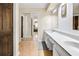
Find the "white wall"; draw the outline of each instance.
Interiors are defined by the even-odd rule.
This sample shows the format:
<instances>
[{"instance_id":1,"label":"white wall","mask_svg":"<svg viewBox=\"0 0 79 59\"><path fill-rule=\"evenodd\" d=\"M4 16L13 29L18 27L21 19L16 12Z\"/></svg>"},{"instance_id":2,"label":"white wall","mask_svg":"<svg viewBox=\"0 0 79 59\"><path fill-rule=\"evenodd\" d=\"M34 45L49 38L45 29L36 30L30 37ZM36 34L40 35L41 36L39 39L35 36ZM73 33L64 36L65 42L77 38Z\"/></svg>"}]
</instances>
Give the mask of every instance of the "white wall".
<instances>
[{"instance_id":1,"label":"white wall","mask_svg":"<svg viewBox=\"0 0 79 59\"><path fill-rule=\"evenodd\" d=\"M67 13L66 17L62 17L61 14L61 8L63 4L61 4L58 10L58 26L57 30L63 31L71 33L78 34L79 36L79 31L73 30L73 4L72 3L68 3L67 6Z\"/></svg>"},{"instance_id":2,"label":"white wall","mask_svg":"<svg viewBox=\"0 0 79 59\"><path fill-rule=\"evenodd\" d=\"M13 6L13 55L15 56L19 55L19 41L20 37L19 32L20 34L19 30L20 32L19 27L20 23L19 25L20 21L19 23L19 4L14 3Z\"/></svg>"},{"instance_id":3,"label":"white wall","mask_svg":"<svg viewBox=\"0 0 79 59\"><path fill-rule=\"evenodd\" d=\"M27 8L29 9L25 8L20 8L20 14L26 13L30 13L34 14L32 13L36 14L35 13L39 14L42 13L46 13L44 9L42 8Z\"/></svg>"},{"instance_id":4,"label":"white wall","mask_svg":"<svg viewBox=\"0 0 79 59\"><path fill-rule=\"evenodd\" d=\"M38 19L38 24L39 32L38 30L39 40L42 40L42 38L44 30L51 30L57 27L57 16L55 15L51 15L48 14L44 15Z\"/></svg>"},{"instance_id":5,"label":"white wall","mask_svg":"<svg viewBox=\"0 0 79 59\"><path fill-rule=\"evenodd\" d=\"M62 17L61 14L61 6L62 8L63 4L61 4L58 11L58 19L59 23L58 21L59 27L59 29L68 31L71 30L72 30L72 24L73 12L73 8L72 4L67 4L67 13L66 17Z\"/></svg>"},{"instance_id":6,"label":"white wall","mask_svg":"<svg viewBox=\"0 0 79 59\"><path fill-rule=\"evenodd\" d=\"M31 17L29 13L25 13L23 17L24 18L23 21L23 38L26 38L31 37Z\"/></svg>"}]
</instances>

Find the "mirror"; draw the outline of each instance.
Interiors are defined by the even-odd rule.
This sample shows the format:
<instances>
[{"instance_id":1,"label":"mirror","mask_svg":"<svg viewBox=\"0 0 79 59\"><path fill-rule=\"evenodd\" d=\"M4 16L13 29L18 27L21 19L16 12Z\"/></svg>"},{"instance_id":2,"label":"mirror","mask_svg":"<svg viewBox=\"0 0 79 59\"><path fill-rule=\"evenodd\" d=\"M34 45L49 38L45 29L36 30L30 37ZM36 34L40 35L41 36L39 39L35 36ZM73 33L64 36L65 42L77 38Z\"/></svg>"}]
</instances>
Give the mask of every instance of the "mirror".
<instances>
[{"instance_id":1,"label":"mirror","mask_svg":"<svg viewBox=\"0 0 79 59\"><path fill-rule=\"evenodd\" d=\"M75 30L79 30L79 3L73 3L73 29Z\"/></svg>"}]
</instances>

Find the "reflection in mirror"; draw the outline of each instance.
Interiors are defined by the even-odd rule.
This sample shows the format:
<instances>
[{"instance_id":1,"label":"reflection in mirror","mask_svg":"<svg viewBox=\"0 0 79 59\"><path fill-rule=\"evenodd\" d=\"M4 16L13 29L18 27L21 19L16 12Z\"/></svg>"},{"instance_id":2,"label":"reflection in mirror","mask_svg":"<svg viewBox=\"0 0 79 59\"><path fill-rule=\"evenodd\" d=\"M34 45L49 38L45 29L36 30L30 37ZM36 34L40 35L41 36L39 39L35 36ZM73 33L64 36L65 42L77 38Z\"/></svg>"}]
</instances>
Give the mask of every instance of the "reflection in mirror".
<instances>
[{"instance_id":1,"label":"reflection in mirror","mask_svg":"<svg viewBox=\"0 0 79 59\"><path fill-rule=\"evenodd\" d=\"M73 29L75 30L79 30L79 3L73 3Z\"/></svg>"}]
</instances>

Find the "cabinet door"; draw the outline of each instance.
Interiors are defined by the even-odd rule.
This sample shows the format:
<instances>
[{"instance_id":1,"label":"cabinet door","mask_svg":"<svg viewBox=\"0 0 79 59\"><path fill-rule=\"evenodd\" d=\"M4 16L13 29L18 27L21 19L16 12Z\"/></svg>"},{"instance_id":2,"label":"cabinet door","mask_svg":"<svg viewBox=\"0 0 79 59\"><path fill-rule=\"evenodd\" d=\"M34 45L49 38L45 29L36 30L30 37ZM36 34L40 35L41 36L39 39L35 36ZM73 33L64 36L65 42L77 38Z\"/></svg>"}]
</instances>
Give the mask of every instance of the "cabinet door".
<instances>
[{"instance_id":1,"label":"cabinet door","mask_svg":"<svg viewBox=\"0 0 79 59\"><path fill-rule=\"evenodd\" d=\"M56 43L55 42L55 47L54 47L57 52L59 56L70 56L70 54L58 44Z\"/></svg>"},{"instance_id":2,"label":"cabinet door","mask_svg":"<svg viewBox=\"0 0 79 59\"><path fill-rule=\"evenodd\" d=\"M53 56L59 56L59 55L54 46L53 47Z\"/></svg>"}]
</instances>

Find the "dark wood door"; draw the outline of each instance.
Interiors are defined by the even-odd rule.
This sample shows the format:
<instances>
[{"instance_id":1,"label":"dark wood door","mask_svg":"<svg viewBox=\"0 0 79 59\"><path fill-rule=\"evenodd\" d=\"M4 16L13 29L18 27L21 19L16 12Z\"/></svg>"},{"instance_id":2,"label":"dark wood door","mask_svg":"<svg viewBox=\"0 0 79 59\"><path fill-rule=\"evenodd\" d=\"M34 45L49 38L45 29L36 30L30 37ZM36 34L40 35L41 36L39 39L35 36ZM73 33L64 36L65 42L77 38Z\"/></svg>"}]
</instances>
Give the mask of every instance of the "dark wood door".
<instances>
[{"instance_id":1,"label":"dark wood door","mask_svg":"<svg viewBox=\"0 0 79 59\"><path fill-rule=\"evenodd\" d=\"M78 20L79 16L73 16L73 28L74 30L78 30Z\"/></svg>"},{"instance_id":2,"label":"dark wood door","mask_svg":"<svg viewBox=\"0 0 79 59\"><path fill-rule=\"evenodd\" d=\"M3 56L12 56L13 54L13 4L10 4L6 3L4 4L0 4L0 55Z\"/></svg>"},{"instance_id":3,"label":"dark wood door","mask_svg":"<svg viewBox=\"0 0 79 59\"><path fill-rule=\"evenodd\" d=\"M23 16L21 16L21 38L23 38Z\"/></svg>"}]
</instances>

